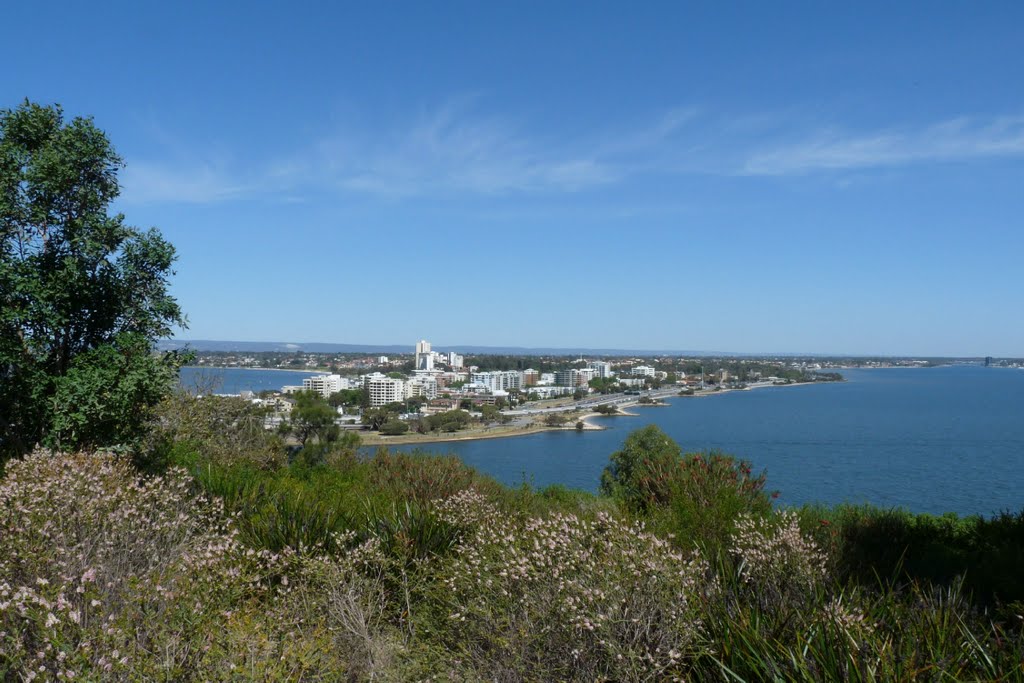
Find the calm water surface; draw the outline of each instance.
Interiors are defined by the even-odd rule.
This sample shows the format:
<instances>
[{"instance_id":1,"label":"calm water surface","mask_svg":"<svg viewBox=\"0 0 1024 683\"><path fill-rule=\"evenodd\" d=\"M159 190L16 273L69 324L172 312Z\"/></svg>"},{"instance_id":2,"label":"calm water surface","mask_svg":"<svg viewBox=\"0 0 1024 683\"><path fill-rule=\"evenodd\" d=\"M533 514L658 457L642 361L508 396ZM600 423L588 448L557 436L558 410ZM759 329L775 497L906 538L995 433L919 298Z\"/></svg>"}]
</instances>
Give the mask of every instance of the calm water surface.
<instances>
[{"instance_id":1,"label":"calm water surface","mask_svg":"<svg viewBox=\"0 0 1024 683\"><path fill-rule=\"evenodd\" d=\"M179 382L184 387L191 390L198 388L212 388L213 393L237 394L245 390L256 392L264 390L280 390L283 385L301 385L304 378L323 373L302 371L229 368L182 367L180 373Z\"/></svg>"},{"instance_id":2,"label":"calm water surface","mask_svg":"<svg viewBox=\"0 0 1024 683\"><path fill-rule=\"evenodd\" d=\"M955 366L929 369L844 370L849 382L763 389L699 398L675 398L667 408L636 408L639 417L601 418L608 430L600 432L547 432L524 437L432 444L431 450L455 453L467 463L511 485L527 481L538 486L557 483L596 491L602 468L630 431L654 422L688 451L718 449L752 461L755 467L767 469L769 486L780 491L780 501L787 504L852 502L905 507L918 512L993 513L1003 509L1018 510L1024 507L1024 370Z\"/></svg>"}]
</instances>

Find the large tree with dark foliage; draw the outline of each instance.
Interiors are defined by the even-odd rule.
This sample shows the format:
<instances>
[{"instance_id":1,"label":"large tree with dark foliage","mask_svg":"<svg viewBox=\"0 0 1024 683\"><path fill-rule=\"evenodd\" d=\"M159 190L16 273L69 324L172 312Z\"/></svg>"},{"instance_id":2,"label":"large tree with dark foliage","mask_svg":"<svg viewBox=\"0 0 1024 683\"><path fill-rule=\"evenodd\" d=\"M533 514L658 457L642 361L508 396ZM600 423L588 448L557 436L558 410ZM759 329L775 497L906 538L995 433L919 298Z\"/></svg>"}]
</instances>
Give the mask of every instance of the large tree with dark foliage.
<instances>
[{"instance_id":1,"label":"large tree with dark foliage","mask_svg":"<svg viewBox=\"0 0 1024 683\"><path fill-rule=\"evenodd\" d=\"M176 251L155 229L143 231L125 224L124 215L108 213L111 202L119 195L117 173L122 163L105 134L88 117L65 121L61 107L26 102L14 109L0 110L0 458L25 452L38 442L61 448L90 447L129 443L140 433L153 405L174 383L179 358L173 354L153 355L152 341L169 335L173 325L184 325L182 312L167 288Z\"/></svg>"}]
</instances>

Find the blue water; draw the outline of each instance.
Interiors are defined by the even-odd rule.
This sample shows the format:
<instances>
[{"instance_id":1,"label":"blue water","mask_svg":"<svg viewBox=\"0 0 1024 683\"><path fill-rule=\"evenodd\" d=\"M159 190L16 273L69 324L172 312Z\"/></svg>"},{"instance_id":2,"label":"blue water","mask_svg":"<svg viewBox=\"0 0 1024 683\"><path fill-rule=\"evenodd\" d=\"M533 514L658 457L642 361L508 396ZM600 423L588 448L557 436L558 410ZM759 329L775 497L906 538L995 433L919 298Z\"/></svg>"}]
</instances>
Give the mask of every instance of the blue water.
<instances>
[{"instance_id":1,"label":"blue water","mask_svg":"<svg viewBox=\"0 0 1024 683\"><path fill-rule=\"evenodd\" d=\"M319 373L303 371L273 370L238 368L183 367L180 372L179 383L190 391L200 387L205 389L212 386L212 393L237 394L245 390L256 392L264 390L278 390L287 385L302 385L303 379Z\"/></svg>"},{"instance_id":2,"label":"blue water","mask_svg":"<svg viewBox=\"0 0 1024 683\"><path fill-rule=\"evenodd\" d=\"M929 369L846 370L848 382L761 389L697 398L674 398L668 408L636 408L639 417L601 418L608 431L541 433L524 437L432 444L431 451L455 453L469 464L511 485L527 481L538 486L557 483L595 491L609 454L618 449L630 431L653 422L689 451L719 449L751 461L757 469L767 469L769 487L780 491L780 502L787 504L852 502L905 507L915 512L983 514L1024 508L1024 370L954 366Z\"/></svg>"}]
</instances>

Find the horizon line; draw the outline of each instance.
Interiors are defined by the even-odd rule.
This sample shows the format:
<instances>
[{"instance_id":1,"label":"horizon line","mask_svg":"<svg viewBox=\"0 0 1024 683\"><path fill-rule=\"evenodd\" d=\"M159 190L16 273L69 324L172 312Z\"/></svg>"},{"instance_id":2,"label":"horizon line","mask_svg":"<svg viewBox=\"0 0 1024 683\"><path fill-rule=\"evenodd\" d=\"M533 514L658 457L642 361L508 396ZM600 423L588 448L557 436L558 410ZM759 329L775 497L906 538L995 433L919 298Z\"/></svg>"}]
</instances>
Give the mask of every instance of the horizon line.
<instances>
[{"instance_id":1,"label":"horizon line","mask_svg":"<svg viewBox=\"0 0 1024 683\"><path fill-rule=\"evenodd\" d=\"M948 359L982 359L989 358L1012 359L1018 356L1001 356L988 354L972 355L957 355L870 353L813 352L805 351L741 351L674 349L663 348L659 349L570 346L534 346L482 344L431 344L457 353L459 349L467 349L469 353L481 353L486 354L485 350L507 353L515 351L539 353L545 355L568 355L582 353L630 355L750 356L772 356L832 358ZM285 347L290 350L314 353L367 353L377 350L395 353L414 353L415 344L332 342L313 342L250 340L188 339L167 338L159 341L160 345L175 344L202 344L268 346ZM211 352L246 351L259 353L286 350L282 349L201 349L194 350ZM302 348L310 346L353 347L351 351L327 351ZM397 349L410 348L408 352Z\"/></svg>"}]
</instances>

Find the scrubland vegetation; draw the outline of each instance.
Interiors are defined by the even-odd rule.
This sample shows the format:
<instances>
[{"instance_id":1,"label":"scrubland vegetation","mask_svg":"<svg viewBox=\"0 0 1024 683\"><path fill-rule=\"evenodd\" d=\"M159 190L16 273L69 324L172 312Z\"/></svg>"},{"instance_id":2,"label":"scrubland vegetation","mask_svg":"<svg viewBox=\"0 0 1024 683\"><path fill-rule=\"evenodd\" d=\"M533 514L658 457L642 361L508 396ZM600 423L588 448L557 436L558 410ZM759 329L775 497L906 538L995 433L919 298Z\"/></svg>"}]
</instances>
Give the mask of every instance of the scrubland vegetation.
<instances>
[{"instance_id":1,"label":"scrubland vegetation","mask_svg":"<svg viewBox=\"0 0 1024 683\"><path fill-rule=\"evenodd\" d=\"M794 680L1016 680L1022 676L1021 612L1024 520L1017 515L992 519L918 516L867 508L774 510L764 475L723 454L685 454L654 426L638 431L610 459L599 496L558 487L538 490L505 487L448 457L378 451L371 457L358 456L350 443L289 453L273 434L253 429L246 407L234 400L177 395L160 405L146 445L132 454L35 452L8 463L0 488L0 677L15 680L375 680L525 681Z\"/></svg>"}]
</instances>

